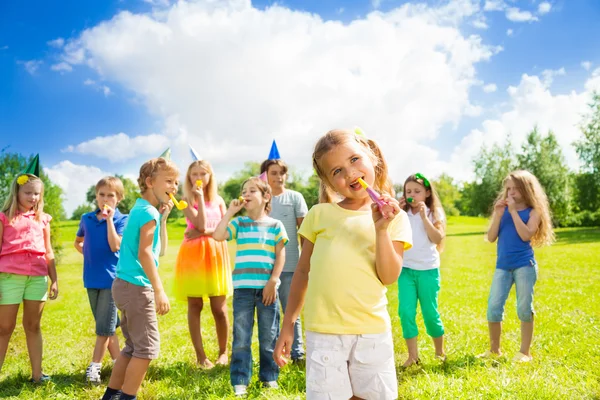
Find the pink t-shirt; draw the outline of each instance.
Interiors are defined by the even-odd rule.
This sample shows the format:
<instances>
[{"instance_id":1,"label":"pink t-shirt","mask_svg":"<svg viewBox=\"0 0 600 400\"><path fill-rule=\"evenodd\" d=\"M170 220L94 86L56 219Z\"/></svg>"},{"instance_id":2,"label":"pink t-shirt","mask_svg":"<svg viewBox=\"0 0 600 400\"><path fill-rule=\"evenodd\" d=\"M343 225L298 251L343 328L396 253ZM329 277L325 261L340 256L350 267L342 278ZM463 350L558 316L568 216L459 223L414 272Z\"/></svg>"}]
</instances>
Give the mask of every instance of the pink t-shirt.
<instances>
[{"instance_id":1,"label":"pink t-shirt","mask_svg":"<svg viewBox=\"0 0 600 400\"><path fill-rule=\"evenodd\" d=\"M40 223L35 220L35 211L18 214L11 224L8 218L4 213L0 212L0 220L3 225L3 230L2 243L0 253L0 272L11 273L23 275L42 276L47 275L47 264L45 258L46 251L44 239L44 229L49 223L52 218L49 214L42 214Z\"/></svg>"},{"instance_id":2,"label":"pink t-shirt","mask_svg":"<svg viewBox=\"0 0 600 400\"><path fill-rule=\"evenodd\" d=\"M205 202L206 226L207 229L215 229L223 216L221 210L219 206L219 202ZM188 229L193 229L195 228L191 221L186 218L187 224ZM197 205L193 205L195 209L198 209Z\"/></svg>"}]
</instances>

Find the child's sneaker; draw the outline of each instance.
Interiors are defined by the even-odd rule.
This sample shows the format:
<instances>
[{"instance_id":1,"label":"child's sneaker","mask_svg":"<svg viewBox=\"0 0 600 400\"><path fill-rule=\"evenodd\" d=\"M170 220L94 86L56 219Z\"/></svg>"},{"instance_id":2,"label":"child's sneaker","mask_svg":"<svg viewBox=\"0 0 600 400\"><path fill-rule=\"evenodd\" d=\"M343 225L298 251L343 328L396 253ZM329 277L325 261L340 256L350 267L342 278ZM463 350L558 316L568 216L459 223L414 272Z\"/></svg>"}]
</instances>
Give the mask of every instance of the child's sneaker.
<instances>
[{"instance_id":1,"label":"child's sneaker","mask_svg":"<svg viewBox=\"0 0 600 400\"><path fill-rule=\"evenodd\" d=\"M243 396L247 394L247 386L245 385L234 385L233 387L235 396Z\"/></svg>"},{"instance_id":2,"label":"child's sneaker","mask_svg":"<svg viewBox=\"0 0 600 400\"><path fill-rule=\"evenodd\" d=\"M267 382L263 382L263 387L271 389L278 389L279 387L277 382L275 381L269 381Z\"/></svg>"},{"instance_id":3,"label":"child's sneaker","mask_svg":"<svg viewBox=\"0 0 600 400\"><path fill-rule=\"evenodd\" d=\"M40 384L47 383L51 381L51 377L47 375L43 374L42 374L40 378L37 380L36 380L32 377L30 380L31 383Z\"/></svg>"},{"instance_id":4,"label":"child's sneaker","mask_svg":"<svg viewBox=\"0 0 600 400\"><path fill-rule=\"evenodd\" d=\"M97 384L101 383L101 378L100 374L101 370L101 364L92 362L87 368L86 371L86 380L87 382Z\"/></svg>"}]
</instances>

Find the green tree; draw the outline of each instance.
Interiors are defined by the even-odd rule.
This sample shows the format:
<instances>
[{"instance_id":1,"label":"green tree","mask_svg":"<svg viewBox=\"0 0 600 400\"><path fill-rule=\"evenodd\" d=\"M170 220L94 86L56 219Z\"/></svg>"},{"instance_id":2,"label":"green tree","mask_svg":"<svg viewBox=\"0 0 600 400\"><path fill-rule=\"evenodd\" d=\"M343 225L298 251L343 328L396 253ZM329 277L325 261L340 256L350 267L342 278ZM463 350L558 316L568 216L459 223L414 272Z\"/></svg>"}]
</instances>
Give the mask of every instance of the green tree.
<instances>
[{"instance_id":1,"label":"green tree","mask_svg":"<svg viewBox=\"0 0 600 400\"><path fill-rule=\"evenodd\" d=\"M260 171L260 164L257 162L246 162L243 169L237 172L229 179L225 182L219 185L219 193L223 198L227 207L233 199L240 197L241 192L241 187L243 182L250 177L259 175Z\"/></svg>"},{"instance_id":2,"label":"green tree","mask_svg":"<svg viewBox=\"0 0 600 400\"><path fill-rule=\"evenodd\" d=\"M461 198L460 190L457 183L455 183L453 178L444 172L443 174L433 181L433 185L438 194L446 215L452 216L456 216L460 214L459 210L457 206Z\"/></svg>"},{"instance_id":3,"label":"green tree","mask_svg":"<svg viewBox=\"0 0 600 400\"><path fill-rule=\"evenodd\" d=\"M308 180L304 180L302 176L298 174L292 172L291 177L288 181L286 185L289 189L297 191L302 194L306 202L309 209L314 205L318 203L319 189L319 179L315 173L308 177Z\"/></svg>"},{"instance_id":4,"label":"green tree","mask_svg":"<svg viewBox=\"0 0 600 400\"><path fill-rule=\"evenodd\" d=\"M571 194L569 182L569 170L565 163L561 148L556 139L554 133L550 131L545 137L540 136L536 126L528 135L526 140L522 147L521 153L517 155L518 168L527 170L537 177L547 194L552 212L554 223L558 225L564 225L570 213L570 202Z\"/></svg>"},{"instance_id":5,"label":"green tree","mask_svg":"<svg viewBox=\"0 0 600 400\"><path fill-rule=\"evenodd\" d=\"M80 220L83 215L89 212L94 211L94 207L91 205L87 203L78 206L73 212L71 218L71 220Z\"/></svg>"},{"instance_id":6,"label":"green tree","mask_svg":"<svg viewBox=\"0 0 600 400\"><path fill-rule=\"evenodd\" d=\"M52 216L54 223L50 223L51 229L51 242L57 258L60 256L62 248L60 237L60 231L58 221L66 219L66 215L62 203L63 190L57 185L52 182L42 168L40 168L40 177L44 183L44 212ZM24 170L33 158L33 156L28 157L15 153L7 153L3 151L0 154L0 206L4 204L6 198L8 197L11 185L15 177Z\"/></svg>"},{"instance_id":7,"label":"green tree","mask_svg":"<svg viewBox=\"0 0 600 400\"><path fill-rule=\"evenodd\" d=\"M133 207L137 199L140 198L139 188L136 182L124 176L119 174L113 175L117 177L122 181L124 188L124 197L121 201L117 207L121 213L128 214ZM88 188L86 195L86 200L90 206L96 208L96 199L95 184Z\"/></svg>"},{"instance_id":8,"label":"green tree","mask_svg":"<svg viewBox=\"0 0 600 400\"><path fill-rule=\"evenodd\" d=\"M586 116L581 126L582 138L574 143L576 151L582 163L582 176L576 180L578 197L576 200L580 209L594 211L600 208L600 93L594 92L592 101L589 105L590 109L590 114Z\"/></svg>"}]
</instances>

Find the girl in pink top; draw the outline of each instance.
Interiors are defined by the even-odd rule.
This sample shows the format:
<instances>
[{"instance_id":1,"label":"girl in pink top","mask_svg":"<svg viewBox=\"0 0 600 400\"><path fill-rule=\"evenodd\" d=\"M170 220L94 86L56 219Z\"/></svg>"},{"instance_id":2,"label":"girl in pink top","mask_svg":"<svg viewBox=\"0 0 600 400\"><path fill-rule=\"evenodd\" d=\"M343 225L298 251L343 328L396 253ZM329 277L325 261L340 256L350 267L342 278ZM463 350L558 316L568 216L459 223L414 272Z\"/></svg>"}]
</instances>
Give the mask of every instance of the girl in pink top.
<instances>
[{"instance_id":1,"label":"girl in pink top","mask_svg":"<svg viewBox=\"0 0 600 400\"><path fill-rule=\"evenodd\" d=\"M187 229L177 257L175 269L175 291L177 298L188 302L188 325L198 364L202 368L211 368L214 364L208 359L203 346L200 325L200 317L205 298L210 298L211 311L215 319L219 348L219 354L215 364L223 365L228 363L227 348L229 326L226 297L233 294L230 262L226 243L213 240L212 234L227 210L224 201L217 193L217 184L213 177L211 164L204 160L196 160L189 166L184 184L184 196L190 207L183 210L187 220Z\"/></svg>"},{"instance_id":2,"label":"girl in pink top","mask_svg":"<svg viewBox=\"0 0 600 400\"><path fill-rule=\"evenodd\" d=\"M42 373L42 336L40 328L40 321L45 302L48 296L48 277L51 281L50 299L55 299L58 294L58 286L54 255L50 242L50 224L51 217L43 212L43 182L33 174L22 174L13 181L9 195L0 213L0 369L2 368L11 335L15 328L19 306L23 303L23 322L32 370L32 381L37 382L48 381L50 378Z\"/></svg>"}]
</instances>

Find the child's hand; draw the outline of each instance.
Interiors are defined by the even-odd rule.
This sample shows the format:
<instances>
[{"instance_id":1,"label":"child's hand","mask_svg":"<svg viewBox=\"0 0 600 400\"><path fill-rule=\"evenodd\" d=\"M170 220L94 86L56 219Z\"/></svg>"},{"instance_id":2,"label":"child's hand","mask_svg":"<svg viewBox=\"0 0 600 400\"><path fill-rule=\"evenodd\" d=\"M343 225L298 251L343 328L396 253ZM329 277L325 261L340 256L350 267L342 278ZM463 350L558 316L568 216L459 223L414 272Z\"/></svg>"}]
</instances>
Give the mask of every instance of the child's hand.
<instances>
[{"instance_id":1,"label":"child's hand","mask_svg":"<svg viewBox=\"0 0 600 400\"><path fill-rule=\"evenodd\" d=\"M495 203L494 208L494 209L497 214L501 214L504 210L507 205L507 201L505 200L499 200Z\"/></svg>"},{"instance_id":2,"label":"child's hand","mask_svg":"<svg viewBox=\"0 0 600 400\"><path fill-rule=\"evenodd\" d=\"M400 208L404 209L404 207L405 207L407 203L406 204L406 199L403 195L398 201L399 205Z\"/></svg>"},{"instance_id":3,"label":"child's hand","mask_svg":"<svg viewBox=\"0 0 600 400\"><path fill-rule=\"evenodd\" d=\"M517 211L516 210L516 203L513 198L509 196L506 200L506 204L508 208L509 212Z\"/></svg>"},{"instance_id":4,"label":"child's hand","mask_svg":"<svg viewBox=\"0 0 600 400\"><path fill-rule=\"evenodd\" d=\"M195 195L201 198L203 197L204 191L202 186L197 186L199 185L195 184L193 186L193 191Z\"/></svg>"},{"instance_id":5,"label":"child's hand","mask_svg":"<svg viewBox=\"0 0 600 400\"><path fill-rule=\"evenodd\" d=\"M262 300L264 305L268 306L272 304L276 301L277 297L277 286L278 280L271 278L267 283L263 289L263 296Z\"/></svg>"},{"instance_id":6,"label":"child's hand","mask_svg":"<svg viewBox=\"0 0 600 400\"><path fill-rule=\"evenodd\" d=\"M170 305L169 300L164 291L155 291L154 294L156 311L158 315L164 315L168 313L170 309Z\"/></svg>"},{"instance_id":7,"label":"child's hand","mask_svg":"<svg viewBox=\"0 0 600 400\"><path fill-rule=\"evenodd\" d=\"M55 281L51 283L50 290L49 298L52 300L55 300L58 296L58 283Z\"/></svg>"},{"instance_id":8,"label":"child's hand","mask_svg":"<svg viewBox=\"0 0 600 400\"><path fill-rule=\"evenodd\" d=\"M234 215L240 211L243 207L245 203L245 201L239 199L235 199L231 201L227 212L231 215Z\"/></svg>"},{"instance_id":9,"label":"child's hand","mask_svg":"<svg viewBox=\"0 0 600 400\"><path fill-rule=\"evenodd\" d=\"M377 204L373 202L372 209L372 215L376 230L385 230L389 224L400 211L399 202L395 199L387 195L383 195L379 198L386 204L380 210Z\"/></svg>"},{"instance_id":10,"label":"child's hand","mask_svg":"<svg viewBox=\"0 0 600 400\"><path fill-rule=\"evenodd\" d=\"M421 201L421 202L418 203L418 210L422 219L426 219L427 217L426 212L427 208L425 203Z\"/></svg>"},{"instance_id":11,"label":"child's hand","mask_svg":"<svg viewBox=\"0 0 600 400\"><path fill-rule=\"evenodd\" d=\"M280 333L274 349L273 356L274 360L279 367L283 367L288 363L291 358L291 354L290 353L294 338L293 326L284 325Z\"/></svg>"},{"instance_id":12,"label":"child's hand","mask_svg":"<svg viewBox=\"0 0 600 400\"><path fill-rule=\"evenodd\" d=\"M160 205L159 212L162 216L163 217L162 219L166 221L166 220L172 209L174 204L172 200L169 200L169 201Z\"/></svg>"},{"instance_id":13,"label":"child's hand","mask_svg":"<svg viewBox=\"0 0 600 400\"><path fill-rule=\"evenodd\" d=\"M114 209L108 205L104 205L103 209L101 213L102 217L107 220L112 219L113 219L115 211L115 209Z\"/></svg>"},{"instance_id":14,"label":"child's hand","mask_svg":"<svg viewBox=\"0 0 600 400\"><path fill-rule=\"evenodd\" d=\"M189 240L198 238L202 236L202 234L196 229L192 229L190 230L186 230L184 234L185 238Z\"/></svg>"}]
</instances>

